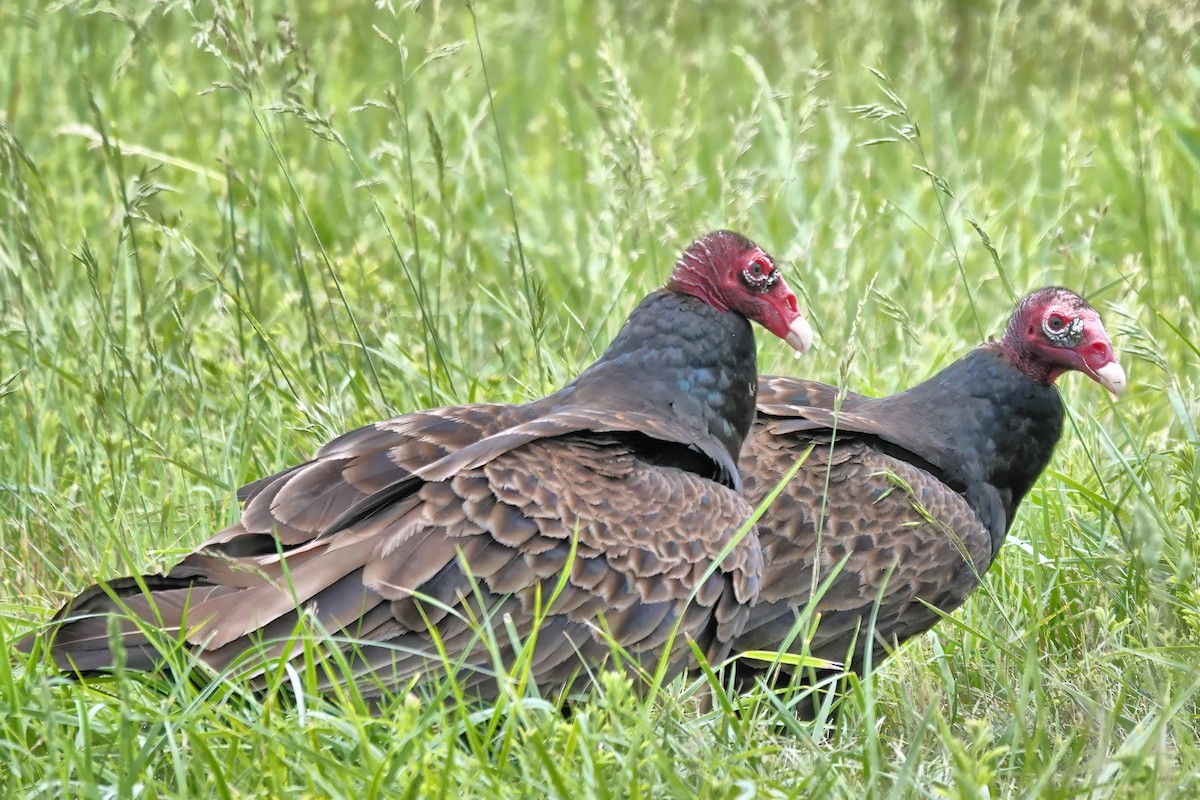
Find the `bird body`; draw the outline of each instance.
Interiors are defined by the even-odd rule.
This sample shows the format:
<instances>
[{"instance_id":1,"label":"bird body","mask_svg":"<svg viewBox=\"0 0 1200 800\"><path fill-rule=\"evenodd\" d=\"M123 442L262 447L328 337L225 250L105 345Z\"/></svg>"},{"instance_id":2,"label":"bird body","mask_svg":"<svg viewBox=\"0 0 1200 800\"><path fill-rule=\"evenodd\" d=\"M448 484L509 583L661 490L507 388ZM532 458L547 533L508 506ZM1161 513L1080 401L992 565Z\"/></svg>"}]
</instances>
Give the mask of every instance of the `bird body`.
<instances>
[{"instance_id":1,"label":"bird body","mask_svg":"<svg viewBox=\"0 0 1200 800\"><path fill-rule=\"evenodd\" d=\"M756 375L754 340L748 317L802 348L812 336L769 257L744 237L722 231L700 239L681 258L667 287L645 298L599 360L557 393L521 406L481 404L418 411L352 431L323 446L312 460L243 487L241 517L163 575L107 581L83 593L56 614L48 647L59 668L83 674L110 669L114 662L108 617L116 615L128 667L152 669L162 657L144 628L148 625L180 638L210 669L245 668L260 681L270 657L298 658L307 647L297 628L307 625L319 632L331 655L322 683L355 682L366 696L406 687L452 669L463 688L486 701L501 692L496 673L513 665L528 642L530 675L543 691L561 691L577 673L609 664L614 642L637 661L667 656L675 671L686 665L689 637L718 657L742 625L760 586L761 556L753 530L738 539L751 508L740 495L736 456L753 419ZM762 291L753 282L765 271L776 276Z\"/></svg>"},{"instance_id":2,"label":"bird body","mask_svg":"<svg viewBox=\"0 0 1200 800\"><path fill-rule=\"evenodd\" d=\"M1085 372L1118 394L1125 382L1098 315L1076 294L1056 288L1033 293L1017 308L1002 340L985 343L922 383L887 398L869 398L820 383L784 377L760 378L758 419L743 448L740 462L750 503L759 504L801 457L805 461L757 523L764 559L763 588L733 651L778 650L786 641L818 658L844 663L849 671L862 672L868 653L877 665L901 642L932 627L942 615L959 607L994 562L1021 501L1049 462L1062 431L1065 408L1052 380L1070 368ZM794 636L792 630L806 608L821 620L810 640ZM1049 335L1061 326L1074 325L1077 334L1062 342ZM827 578L830 584L816 601L812 597ZM741 681L757 673L742 668Z\"/></svg>"}]
</instances>

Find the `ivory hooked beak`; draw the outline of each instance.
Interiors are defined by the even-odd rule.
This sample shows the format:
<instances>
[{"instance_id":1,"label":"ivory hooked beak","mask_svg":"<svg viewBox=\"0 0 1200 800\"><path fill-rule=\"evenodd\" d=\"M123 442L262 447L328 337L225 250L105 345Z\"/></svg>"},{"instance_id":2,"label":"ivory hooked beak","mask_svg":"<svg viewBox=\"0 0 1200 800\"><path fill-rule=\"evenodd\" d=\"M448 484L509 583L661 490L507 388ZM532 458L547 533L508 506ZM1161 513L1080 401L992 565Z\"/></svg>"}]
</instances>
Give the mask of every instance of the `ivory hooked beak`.
<instances>
[{"instance_id":1,"label":"ivory hooked beak","mask_svg":"<svg viewBox=\"0 0 1200 800\"><path fill-rule=\"evenodd\" d=\"M1095 370L1096 379L1116 397L1120 397L1126 389L1126 377L1123 369L1118 362L1112 361Z\"/></svg>"},{"instance_id":2,"label":"ivory hooked beak","mask_svg":"<svg viewBox=\"0 0 1200 800\"><path fill-rule=\"evenodd\" d=\"M812 328L803 316L798 316L789 324L789 332L785 338L785 342L800 354L804 353L811 347L814 336Z\"/></svg>"}]
</instances>

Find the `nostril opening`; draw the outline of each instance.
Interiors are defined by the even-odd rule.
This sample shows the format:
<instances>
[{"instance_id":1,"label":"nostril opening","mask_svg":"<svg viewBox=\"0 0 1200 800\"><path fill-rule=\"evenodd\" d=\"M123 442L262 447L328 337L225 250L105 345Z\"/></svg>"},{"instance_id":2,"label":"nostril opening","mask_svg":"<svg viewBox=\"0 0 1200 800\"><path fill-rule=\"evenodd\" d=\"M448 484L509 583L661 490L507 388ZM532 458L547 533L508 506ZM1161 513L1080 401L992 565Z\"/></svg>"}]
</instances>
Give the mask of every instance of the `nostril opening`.
<instances>
[{"instance_id":1,"label":"nostril opening","mask_svg":"<svg viewBox=\"0 0 1200 800\"><path fill-rule=\"evenodd\" d=\"M1094 341L1084 348L1083 355L1088 364L1093 368L1098 368L1115 359L1111 347L1107 342L1101 341Z\"/></svg>"}]
</instances>

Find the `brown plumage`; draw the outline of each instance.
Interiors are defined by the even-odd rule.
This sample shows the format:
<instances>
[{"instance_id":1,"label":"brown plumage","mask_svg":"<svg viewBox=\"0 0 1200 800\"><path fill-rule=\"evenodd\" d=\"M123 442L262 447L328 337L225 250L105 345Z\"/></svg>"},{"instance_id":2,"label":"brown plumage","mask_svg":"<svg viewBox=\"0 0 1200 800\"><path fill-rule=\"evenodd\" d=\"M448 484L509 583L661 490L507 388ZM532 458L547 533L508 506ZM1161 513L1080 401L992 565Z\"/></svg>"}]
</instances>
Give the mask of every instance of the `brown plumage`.
<instances>
[{"instance_id":1,"label":"brown plumage","mask_svg":"<svg viewBox=\"0 0 1200 800\"><path fill-rule=\"evenodd\" d=\"M810 335L791 293L768 256L742 236L720 231L696 242L680 259L666 288L645 298L602 357L569 385L549 397L522 406L467 405L411 413L348 433L323 446L313 460L243 487L241 517L163 575L105 582L84 592L55 615L48 648L60 669L86 674L112 668L109 616L117 614L129 668L152 669L161 661L161 653L133 620L184 639L200 661L216 670L236 668L261 681L271 657L300 658L306 644L295 631L318 632L326 655L322 684L354 681L367 696L426 681L452 663L463 688L484 699L497 696L496 668L508 669L542 617L529 664L530 676L543 692L559 692L580 672L608 664L612 639L642 663L662 656L678 624L669 657L675 670L687 665L689 637L716 656L727 650L758 592L762 565L754 532L734 542L750 510L740 494L735 458L753 416L755 365L751 318L802 350ZM479 634L496 636L499 665Z\"/></svg>"},{"instance_id":2,"label":"brown plumage","mask_svg":"<svg viewBox=\"0 0 1200 800\"><path fill-rule=\"evenodd\" d=\"M873 663L880 663L899 643L930 628L940 617L930 606L949 613L961 604L991 566L1023 497L1049 461L1062 429L1063 407L1053 380L1064 371L1080 370L1119 395L1125 380L1098 315L1083 299L1063 288L1035 292L1019 304L1001 341L984 344L921 384L897 395L875 399L847 392L840 400L833 386L784 377L761 377L757 420L740 460L750 503L758 504L811 447L803 465L758 522L765 567L759 600L734 644L735 652L781 649L805 607L820 618L809 653L861 673L871 638ZM824 595L812 604L813 592L840 567ZM739 665L739 683L758 674L754 665ZM802 650L803 631L790 649Z\"/></svg>"}]
</instances>

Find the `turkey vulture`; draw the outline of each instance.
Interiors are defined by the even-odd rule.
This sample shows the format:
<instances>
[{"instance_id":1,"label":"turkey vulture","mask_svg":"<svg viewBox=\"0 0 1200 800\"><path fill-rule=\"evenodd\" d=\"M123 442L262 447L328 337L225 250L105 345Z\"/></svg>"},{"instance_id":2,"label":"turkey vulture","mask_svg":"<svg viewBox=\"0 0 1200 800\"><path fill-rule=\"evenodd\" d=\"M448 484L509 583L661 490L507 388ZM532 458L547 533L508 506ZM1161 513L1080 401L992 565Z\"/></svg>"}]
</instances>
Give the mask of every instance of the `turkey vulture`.
<instances>
[{"instance_id":1,"label":"turkey vulture","mask_svg":"<svg viewBox=\"0 0 1200 800\"><path fill-rule=\"evenodd\" d=\"M760 586L761 556L755 532L736 538L752 509L743 497L735 459L753 420L757 370L752 320L803 352L813 336L772 257L741 235L721 230L700 238L681 255L666 285L641 301L603 355L567 386L545 398L519 406L480 404L417 411L351 431L324 445L312 460L243 487L241 520L215 535L165 574L110 580L88 589L58 612L45 635L56 667L80 675L113 669L110 630L114 614L127 668L151 671L163 661L153 629L180 640L213 671L234 668L261 684L270 658L302 659L306 643L296 630L316 631L323 645L322 687L353 681L367 697L425 682L452 667L463 690L487 701L499 693L495 661L484 640L494 635L502 667L509 668L537 626L535 647L521 656L542 692L563 690L578 672L610 663L611 639L643 663L661 656L671 640L671 668L686 666L689 637L719 658L743 623ZM33 633L18 645L28 653L37 637Z\"/></svg>"},{"instance_id":2,"label":"turkey vulture","mask_svg":"<svg viewBox=\"0 0 1200 800\"><path fill-rule=\"evenodd\" d=\"M1030 293L1016 308L1000 341L989 341L922 383L890 397L872 398L846 392L840 401L836 387L788 377L760 376L756 423L742 450L740 462L750 503L759 504L801 457L804 463L757 523L765 566L759 600L734 643L734 652L800 650L805 635L791 632L814 592L828 578L828 587L813 607L810 622L820 621L809 643L811 656L845 664L848 671L862 673L869 638L875 640L871 658L876 665L898 644L934 625L940 617L929 606L948 613L962 604L995 559L1021 501L1048 462L1063 430L1064 408L1054 382L1064 371L1079 370L1119 397L1126 380L1097 312L1076 294L1060 287ZM763 672L760 665L738 663L735 684L745 686ZM828 676L818 671L803 676L808 682Z\"/></svg>"}]
</instances>

